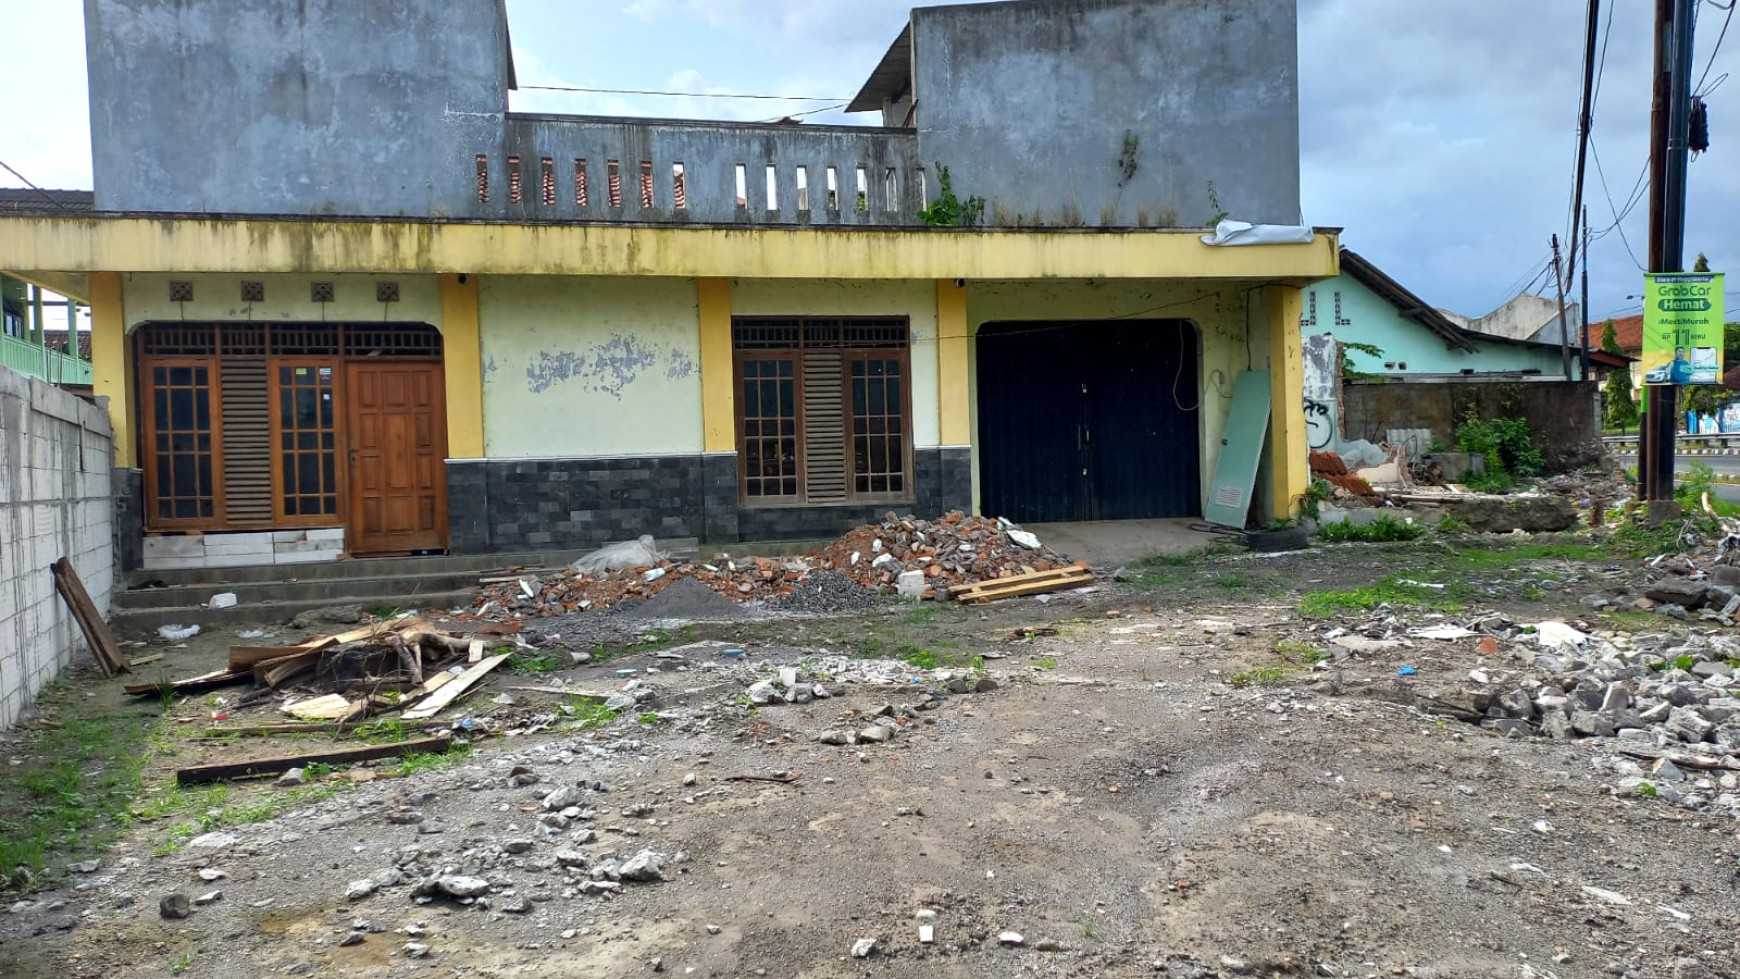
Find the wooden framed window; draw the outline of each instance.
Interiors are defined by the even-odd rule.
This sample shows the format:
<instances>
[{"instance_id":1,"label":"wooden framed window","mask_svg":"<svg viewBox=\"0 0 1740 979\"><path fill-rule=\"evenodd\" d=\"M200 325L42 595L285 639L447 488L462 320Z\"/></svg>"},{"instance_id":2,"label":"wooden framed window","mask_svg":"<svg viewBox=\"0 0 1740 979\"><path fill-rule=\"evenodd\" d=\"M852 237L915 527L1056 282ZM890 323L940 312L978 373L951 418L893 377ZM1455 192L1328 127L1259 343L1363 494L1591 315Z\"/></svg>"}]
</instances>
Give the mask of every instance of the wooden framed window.
<instances>
[{"instance_id":1,"label":"wooden framed window","mask_svg":"<svg viewBox=\"0 0 1740 979\"><path fill-rule=\"evenodd\" d=\"M909 322L903 318L778 318L734 318L733 327L741 499L750 504L824 505L863 502L903 502L912 499Z\"/></svg>"},{"instance_id":2,"label":"wooden framed window","mask_svg":"<svg viewBox=\"0 0 1740 979\"><path fill-rule=\"evenodd\" d=\"M338 428L336 412L336 362L279 359L273 363L272 462L275 475L275 523L331 524L339 518Z\"/></svg>"},{"instance_id":3,"label":"wooden framed window","mask_svg":"<svg viewBox=\"0 0 1740 979\"><path fill-rule=\"evenodd\" d=\"M149 392L145 402L145 431L150 434L145 457L147 487L152 491L152 505L147 514L159 526L186 526L209 522L218 516L218 502L222 495L221 474L215 462L221 435L221 419L213 409L217 391L215 370L208 360L196 358L159 359L148 368Z\"/></svg>"}]
</instances>

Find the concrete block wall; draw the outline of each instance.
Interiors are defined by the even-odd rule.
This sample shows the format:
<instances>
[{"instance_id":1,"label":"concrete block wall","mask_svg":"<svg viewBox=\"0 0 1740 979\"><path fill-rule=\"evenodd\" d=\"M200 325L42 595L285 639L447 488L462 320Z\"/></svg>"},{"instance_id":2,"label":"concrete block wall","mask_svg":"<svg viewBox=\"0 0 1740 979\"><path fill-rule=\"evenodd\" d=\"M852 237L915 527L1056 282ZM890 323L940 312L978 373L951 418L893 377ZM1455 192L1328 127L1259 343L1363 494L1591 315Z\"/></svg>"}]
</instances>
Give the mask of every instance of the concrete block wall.
<instances>
[{"instance_id":1,"label":"concrete block wall","mask_svg":"<svg viewBox=\"0 0 1740 979\"><path fill-rule=\"evenodd\" d=\"M345 537L343 527L228 533L212 533L146 537L143 542L143 568L150 570L188 569L312 563L337 560L344 552Z\"/></svg>"},{"instance_id":2,"label":"concrete block wall","mask_svg":"<svg viewBox=\"0 0 1740 979\"><path fill-rule=\"evenodd\" d=\"M69 558L100 613L106 616L115 579L111 489L112 435L106 410L38 380L0 367L0 728L12 726L27 712L36 694L68 665L91 656L79 628L54 588L50 566L62 556Z\"/></svg>"}]
</instances>

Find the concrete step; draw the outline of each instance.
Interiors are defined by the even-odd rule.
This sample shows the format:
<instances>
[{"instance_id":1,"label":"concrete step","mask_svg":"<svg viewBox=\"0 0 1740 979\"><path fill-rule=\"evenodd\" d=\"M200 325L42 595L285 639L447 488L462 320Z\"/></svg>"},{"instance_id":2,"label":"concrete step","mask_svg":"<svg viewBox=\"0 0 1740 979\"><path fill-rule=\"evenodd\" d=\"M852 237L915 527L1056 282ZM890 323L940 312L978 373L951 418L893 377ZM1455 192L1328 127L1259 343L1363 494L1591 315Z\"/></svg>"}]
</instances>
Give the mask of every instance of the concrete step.
<instances>
[{"instance_id":1,"label":"concrete step","mask_svg":"<svg viewBox=\"0 0 1740 979\"><path fill-rule=\"evenodd\" d=\"M289 565L256 565L222 568L138 570L126 572L128 587L152 583L170 586L222 587L218 590L235 590L235 586L252 583L396 577L445 572L468 572L474 578L482 572L510 567L564 567L585 553L576 551L377 558L368 558Z\"/></svg>"},{"instance_id":2,"label":"concrete step","mask_svg":"<svg viewBox=\"0 0 1740 979\"><path fill-rule=\"evenodd\" d=\"M376 604L385 596L475 591L478 571L459 569L416 574L370 577L185 585L156 588L139 588L113 593L112 602L115 609L129 611L157 608L205 607L215 593L234 592L240 606L299 601L333 604Z\"/></svg>"},{"instance_id":3,"label":"concrete step","mask_svg":"<svg viewBox=\"0 0 1740 979\"><path fill-rule=\"evenodd\" d=\"M114 608L109 617L110 624L121 638L144 638L155 635L155 629L166 624L199 624L204 632L244 625L282 625L301 612L335 604L331 599L313 600L272 601L217 610L198 605L130 609ZM371 597L367 604L440 613L454 608L469 607L475 596L474 588L461 591L397 595L387 594ZM322 627L337 632L347 626Z\"/></svg>"}]
</instances>

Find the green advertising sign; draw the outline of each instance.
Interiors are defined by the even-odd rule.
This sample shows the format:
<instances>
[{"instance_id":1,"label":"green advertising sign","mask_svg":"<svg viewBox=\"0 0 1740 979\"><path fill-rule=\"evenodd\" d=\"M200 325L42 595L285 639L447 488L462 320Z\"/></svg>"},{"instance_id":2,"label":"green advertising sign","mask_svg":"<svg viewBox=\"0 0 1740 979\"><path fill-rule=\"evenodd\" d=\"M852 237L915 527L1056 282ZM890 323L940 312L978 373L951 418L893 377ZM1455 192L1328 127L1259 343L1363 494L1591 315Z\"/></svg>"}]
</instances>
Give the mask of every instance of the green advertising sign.
<instances>
[{"instance_id":1,"label":"green advertising sign","mask_svg":"<svg viewBox=\"0 0 1740 979\"><path fill-rule=\"evenodd\" d=\"M1646 275L1642 360L1644 384L1706 385L1719 383L1724 369L1723 358L1724 317L1723 275L1719 273L1658 273Z\"/></svg>"}]
</instances>

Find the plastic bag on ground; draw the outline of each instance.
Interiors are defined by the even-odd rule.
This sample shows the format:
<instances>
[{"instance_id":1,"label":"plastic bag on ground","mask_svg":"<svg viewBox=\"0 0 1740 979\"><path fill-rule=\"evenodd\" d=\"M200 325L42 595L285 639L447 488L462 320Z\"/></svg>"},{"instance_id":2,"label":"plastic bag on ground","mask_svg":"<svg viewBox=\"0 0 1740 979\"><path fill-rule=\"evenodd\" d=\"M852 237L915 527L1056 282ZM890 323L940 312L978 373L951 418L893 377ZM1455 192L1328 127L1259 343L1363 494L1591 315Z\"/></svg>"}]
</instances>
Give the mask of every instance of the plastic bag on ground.
<instances>
[{"instance_id":1,"label":"plastic bag on ground","mask_svg":"<svg viewBox=\"0 0 1740 979\"><path fill-rule=\"evenodd\" d=\"M184 626L177 624L168 624L158 628L159 635L167 640L176 641L187 639L199 634L200 626L196 624Z\"/></svg>"},{"instance_id":2,"label":"plastic bag on ground","mask_svg":"<svg viewBox=\"0 0 1740 979\"><path fill-rule=\"evenodd\" d=\"M603 571L618 571L655 566L667 556L656 548L656 541L652 535L642 535L635 541L610 544L582 556L570 565L570 570L580 573L595 573Z\"/></svg>"}]
</instances>

